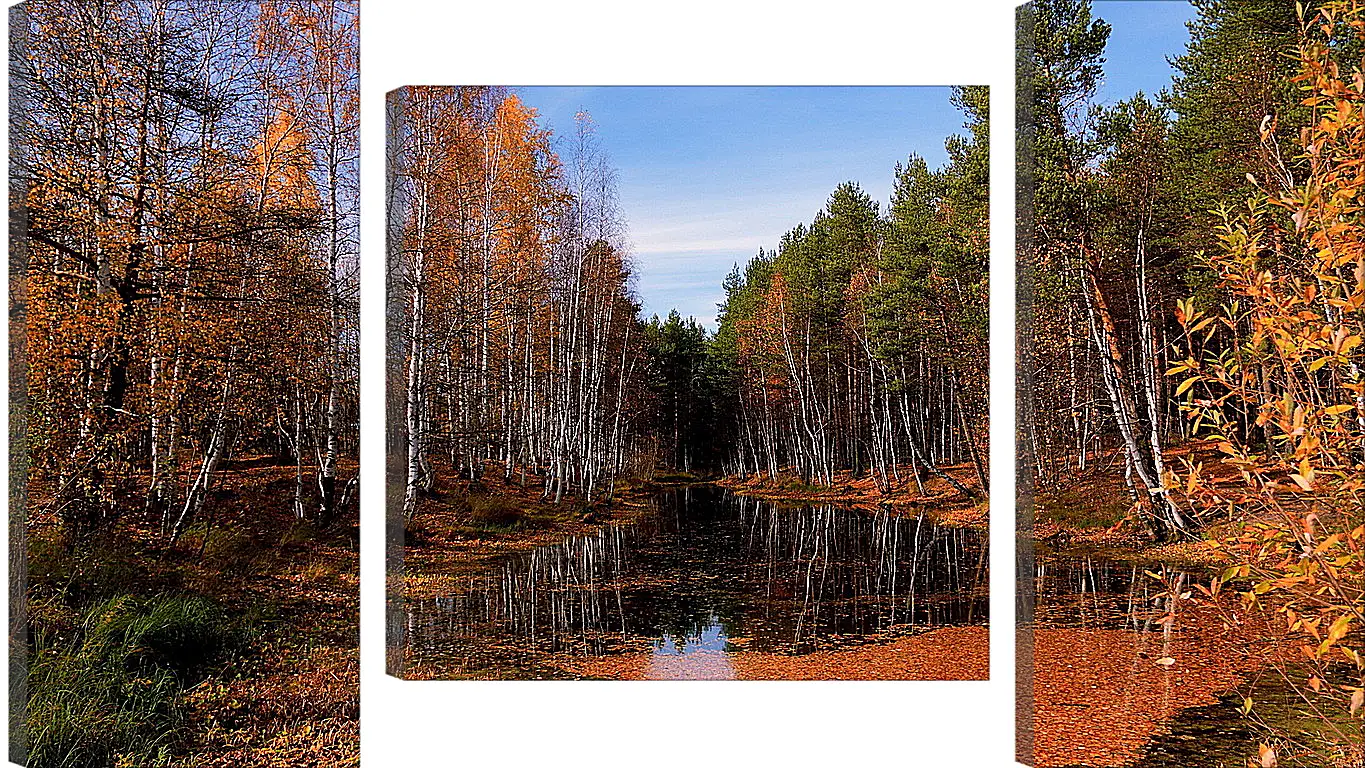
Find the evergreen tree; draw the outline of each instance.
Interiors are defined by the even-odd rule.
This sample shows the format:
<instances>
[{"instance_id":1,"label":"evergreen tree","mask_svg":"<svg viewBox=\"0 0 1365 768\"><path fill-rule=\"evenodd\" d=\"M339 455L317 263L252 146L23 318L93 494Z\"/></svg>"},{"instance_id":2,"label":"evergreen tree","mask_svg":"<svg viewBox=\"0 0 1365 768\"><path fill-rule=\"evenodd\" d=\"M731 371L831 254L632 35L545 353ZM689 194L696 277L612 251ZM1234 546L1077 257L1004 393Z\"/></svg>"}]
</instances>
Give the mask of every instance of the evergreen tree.
<instances>
[{"instance_id":1,"label":"evergreen tree","mask_svg":"<svg viewBox=\"0 0 1365 768\"><path fill-rule=\"evenodd\" d=\"M1217 202L1243 200L1254 190L1248 174L1276 188L1292 184L1285 171L1301 177L1302 165L1294 157L1299 131L1309 120L1296 85L1290 81L1297 68L1295 56L1302 26L1295 3L1278 0L1191 0L1199 15L1189 23L1190 37L1185 54L1171 60L1178 73L1164 101L1175 117L1171 132L1171 153L1183 221L1178 234L1187 252L1206 251L1216 246ZM1311 3L1305 3L1305 14L1311 16Z\"/></svg>"}]
</instances>

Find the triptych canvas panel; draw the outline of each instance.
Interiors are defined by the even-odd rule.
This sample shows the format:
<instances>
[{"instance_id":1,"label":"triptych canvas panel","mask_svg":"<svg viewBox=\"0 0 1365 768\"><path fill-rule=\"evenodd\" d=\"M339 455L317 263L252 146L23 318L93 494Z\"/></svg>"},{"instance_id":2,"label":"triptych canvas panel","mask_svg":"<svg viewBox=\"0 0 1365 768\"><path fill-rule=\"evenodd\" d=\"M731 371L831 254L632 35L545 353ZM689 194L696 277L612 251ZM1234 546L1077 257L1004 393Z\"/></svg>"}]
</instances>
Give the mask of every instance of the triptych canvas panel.
<instances>
[{"instance_id":1,"label":"triptych canvas panel","mask_svg":"<svg viewBox=\"0 0 1365 768\"><path fill-rule=\"evenodd\" d=\"M985 679L988 602L984 493L986 472L987 88L600 88L412 87L389 94L388 316L390 439L390 526L400 534L391 578L391 672L416 679ZM868 157L841 167L801 160L819 144L860 136ZM790 160L810 175L778 191L772 180L727 165L746 155L755 166ZM813 209L813 219L798 223L768 210L794 197ZM779 123L762 137L736 129L765 116ZM665 148L674 137L705 149L680 158ZM734 252L756 230L768 235L752 255ZM686 127L686 113L706 115L706 124ZM917 112L925 124L916 132L903 127ZM725 220L752 210L765 221ZM844 174L867 174L866 188Z\"/></svg>"},{"instance_id":2,"label":"triptych canvas panel","mask_svg":"<svg viewBox=\"0 0 1365 768\"><path fill-rule=\"evenodd\" d=\"M10 10L10 760L29 766L359 766L361 415L383 411L384 465L363 472L383 484L385 567L383 608L385 671L400 681L986 681L1009 671L990 667L991 508L1015 507L1016 760L1034 766L1350 766L1365 760L1365 512L1365 208L1365 7L1357 0L1035 0L1016 9L1017 37L1014 135L996 135L996 152L1015 150L1014 208L991 211L991 121L1009 109L1007 88L986 86L667 86L413 85L361 95L357 0L26 0ZM382 163L382 254L361 249L361 113L383 105L385 134L363 143ZM991 341L990 299L1015 289L1014 355ZM361 272L384 306L382 349L361 344ZM360 392L361 366L384 355L384 392ZM991 378L1015 381L1015 402L991 402ZM1014 466L991 466L991 444L1013 446ZM947 82L940 72L904 72L905 82ZM1013 257L1017 286L990 280ZM454 701L479 686L442 682ZM952 738L1010 725L973 722ZM893 696L925 696L930 687L895 686ZM1014 249L997 227L1013 218Z\"/></svg>"},{"instance_id":3,"label":"triptych canvas panel","mask_svg":"<svg viewBox=\"0 0 1365 768\"><path fill-rule=\"evenodd\" d=\"M1019 758L1034 765L1339 766L1362 761L1362 609L1365 605L1361 499L1365 428L1359 368L1365 282L1361 185L1364 10L1358 2L1240 2L1143 3L1036 0L1018 10L1019 165L1017 174L1019 595Z\"/></svg>"},{"instance_id":4,"label":"triptych canvas panel","mask_svg":"<svg viewBox=\"0 0 1365 768\"><path fill-rule=\"evenodd\" d=\"M11 9L10 249L11 759L30 766L357 765L359 760L358 541L359 16L353 0L206 1L202 0L30 0Z\"/></svg>"}]
</instances>

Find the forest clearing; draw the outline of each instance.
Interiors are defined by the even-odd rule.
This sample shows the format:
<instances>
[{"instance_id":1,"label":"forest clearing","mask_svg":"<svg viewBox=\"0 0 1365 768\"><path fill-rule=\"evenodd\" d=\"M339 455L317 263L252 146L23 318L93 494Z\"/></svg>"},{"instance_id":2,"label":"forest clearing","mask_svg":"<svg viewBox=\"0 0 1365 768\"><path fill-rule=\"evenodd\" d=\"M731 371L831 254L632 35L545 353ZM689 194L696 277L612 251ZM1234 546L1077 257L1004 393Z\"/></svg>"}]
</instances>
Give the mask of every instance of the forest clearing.
<instances>
[{"instance_id":1,"label":"forest clearing","mask_svg":"<svg viewBox=\"0 0 1365 768\"><path fill-rule=\"evenodd\" d=\"M556 137L522 95L497 87L407 87L390 94L389 341L390 475L390 673L409 679L830 679L981 679L987 674L986 419L987 90L976 86L952 90L970 133L946 140L947 163L935 170L918 154L897 165L887 213L856 182L840 184L816 217L725 275L715 330L677 312L645 318L637 295L617 172L602 149L604 128L580 108L570 134ZM958 339L950 356L939 342Z\"/></svg>"},{"instance_id":2,"label":"forest clearing","mask_svg":"<svg viewBox=\"0 0 1365 768\"><path fill-rule=\"evenodd\" d=\"M1365 290L1365 227L1358 195L1362 184L1365 8L1355 0L1295 4L1252 0L1197 0L1189 5L1037 0L1019 12L1021 106L1026 117L1020 148L1019 454L1021 505L1021 676L1032 680L1020 703L1019 758L1037 766L1355 766L1365 757L1365 660L1361 644L1365 613L1365 520L1361 514L1365 435L1359 358ZM1101 97L1111 40L1130 66L1157 68L1158 89ZM1161 62L1150 48L1124 48L1185 12L1183 47Z\"/></svg>"}]
</instances>

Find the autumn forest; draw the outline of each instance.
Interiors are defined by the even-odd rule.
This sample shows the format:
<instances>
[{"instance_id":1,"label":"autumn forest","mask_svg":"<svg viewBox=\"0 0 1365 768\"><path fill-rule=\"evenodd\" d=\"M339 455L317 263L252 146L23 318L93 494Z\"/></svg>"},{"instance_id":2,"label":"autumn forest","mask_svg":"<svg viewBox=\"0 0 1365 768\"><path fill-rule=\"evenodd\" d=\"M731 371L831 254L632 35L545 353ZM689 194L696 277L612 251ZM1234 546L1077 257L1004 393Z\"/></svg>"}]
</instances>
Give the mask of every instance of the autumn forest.
<instances>
[{"instance_id":1,"label":"autumn forest","mask_svg":"<svg viewBox=\"0 0 1365 768\"><path fill-rule=\"evenodd\" d=\"M15 678L10 757L31 766L184 765L358 765L357 557L358 349L358 11L349 0L30 0L12 11L10 73L15 110L10 136L11 412L11 491L22 549L10 569L27 598L10 642Z\"/></svg>"},{"instance_id":2,"label":"autumn forest","mask_svg":"<svg viewBox=\"0 0 1365 768\"><path fill-rule=\"evenodd\" d=\"M1039 768L1360 767L1365 739L1365 0L1032 0L1017 9L1014 211L1016 236L1017 285L991 285L989 86L409 86L371 95L387 130L365 142L385 173L371 256L360 257L360 29L358 0L25 0L10 13L10 759L35 768L359 766L361 410L372 449L382 443L385 538L385 672L406 680L985 680L991 677L991 470L1016 474L1017 759ZM995 409L1014 408L1014 466L991 465L990 296L1015 300L1015 400ZM368 302L383 291L383 345L361 345L362 261ZM361 378L381 380L384 411L361 409Z\"/></svg>"},{"instance_id":3,"label":"autumn forest","mask_svg":"<svg viewBox=\"0 0 1365 768\"><path fill-rule=\"evenodd\" d=\"M587 657L632 666L643 644L712 642L727 666L699 673L686 663L663 676L736 676L745 612L705 591L669 620L652 623L653 607L590 609L551 621L549 646L535 632L515 638L517 660L486 658L493 634L520 632L520 613L557 598L555 552L588 546L600 535L666 537L665 549L695 547L708 568L747 568L734 545L716 541L749 502L799 504L832 522L877 509L887 535L933 506L946 524L984 526L987 441L987 88L966 86L951 93L967 132L947 140L948 163L936 170L914 153L895 167L892 200L885 211L854 181L834 188L822 211L724 276L716 326L679 314L644 316L616 169L601 144L608 127L580 109L567 133L555 134L514 90L489 87L407 87L389 94L388 181L389 506L392 532L390 670L407 677L633 677L636 671L590 672L555 636L574 633L591 647ZM792 514L773 521L797 526L793 566L848 569L849 589L858 579L889 580L886 616L859 632L875 665L877 642L918 641L913 611L896 612L901 589L890 576L922 543L889 545L878 563L839 561L805 537L832 535ZM847 608L834 599L832 608L795 609L796 652L821 654L834 646L819 621L845 621ZM610 577L642 604L665 598L645 584L696 577L647 558ZM470 585L521 568L523 551L534 582L510 575L490 621L456 628L465 605L496 598ZM945 674L984 676L984 608L942 621L982 631L969 666ZM985 599L984 546L972 544L973 593ZM596 645L613 622L634 638L624 647ZM883 663L874 676L913 674ZM948 528L927 537L975 535ZM582 600L607 599L594 587ZM784 665L763 675L796 674Z\"/></svg>"},{"instance_id":4,"label":"autumn forest","mask_svg":"<svg viewBox=\"0 0 1365 768\"><path fill-rule=\"evenodd\" d=\"M1019 10L1018 389L1021 533L1032 534L1021 554L1020 759L1038 766L1346 766L1362 760L1365 678L1361 445L1365 437L1360 362L1365 276L1362 188L1365 10L1358 1L1198 0L1186 4L1036 0ZM1184 12L1183 50L1143 50L1144 66L1170 65L1171 75L1157 91L1099 96L1120 70L1106 56L1133 56L1132 40Z\"/></svg>"}]
</instances>

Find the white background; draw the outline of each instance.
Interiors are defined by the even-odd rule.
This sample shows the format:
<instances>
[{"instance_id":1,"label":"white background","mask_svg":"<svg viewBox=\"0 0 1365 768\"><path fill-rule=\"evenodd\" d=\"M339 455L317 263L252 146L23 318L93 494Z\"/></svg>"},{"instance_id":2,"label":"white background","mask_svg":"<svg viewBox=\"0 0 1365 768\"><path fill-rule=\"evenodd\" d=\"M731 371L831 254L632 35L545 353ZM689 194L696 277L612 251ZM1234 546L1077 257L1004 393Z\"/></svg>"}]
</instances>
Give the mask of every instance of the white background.
<instances>
[{"instance_id":1,"label":"white background","mask_svg":"<svg viewBox=\"0 0 1365 768\"><path fill-rule=\"evenodd\" d=\"M1012 763L1014 722L1013 551L1013 235L1014 79L1013 0L878 3L716 2L465 2L461 0L362 0L362 120L362 763L363 767L484 765L623 766L1007 766ZM596 85L608 84L889 85L992 85L992 376L991 679L987 682L404 682L384 675L383 503L384 94L409 84Z\"/></svg>"}]
</instances>

